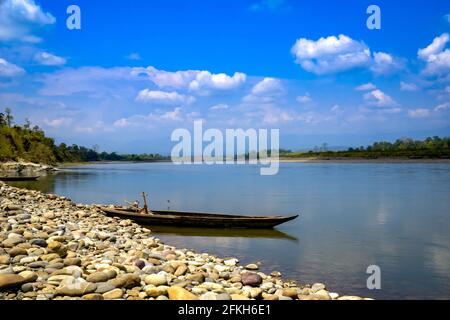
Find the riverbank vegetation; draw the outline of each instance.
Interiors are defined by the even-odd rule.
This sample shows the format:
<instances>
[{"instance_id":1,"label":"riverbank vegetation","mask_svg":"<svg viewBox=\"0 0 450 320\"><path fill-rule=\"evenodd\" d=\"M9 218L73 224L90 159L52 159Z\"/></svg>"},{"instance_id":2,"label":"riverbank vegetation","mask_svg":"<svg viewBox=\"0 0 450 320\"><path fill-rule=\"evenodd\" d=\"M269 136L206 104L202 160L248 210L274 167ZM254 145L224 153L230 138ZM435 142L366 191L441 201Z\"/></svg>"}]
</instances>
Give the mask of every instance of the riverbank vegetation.
<instances>
[{"instance_id":1,"label":"riverbank vegetation","mask_svg":"<svg viewBox=\"0 0 450 320\"><path fill-rule=\"evenodd\" d=\"M98 151L98 147L88 148L74 144L68 145L64 143L56 144L54 139L47 137L44 132L40 127L32 125L28 120L22 125L14 124L14 118L10 109L6 108L4 112L0 113L0 161L17 161L22 160L36 163L51 164L71 162L74 163L82 162L105 161L154 161L168 159L158 154L119 154L115 152L110 153Z\"/></svg>"},{"instance_id":2,"label":"riverbank vegetation","mask_svg":"<svg viewBox=\"0 0 450 320\"><path fill-rule=\"evenodd\" d=\"M429 137L423 140L414 140L410 138L406 138L398 139L393 143L385 141L380 142L376 142L371 145L366 147L362 146L357 148L350 148L344 151L333 151L327 150L326 146L321 148L314 148L314 150L306 151L293 152L289 150L284 150L280 151L280 157L287 159L364 159L381 159L385 158L400 159L450 159L450 137L441 138L436 136L434 137Z\"/></svg>"}]
</instances>

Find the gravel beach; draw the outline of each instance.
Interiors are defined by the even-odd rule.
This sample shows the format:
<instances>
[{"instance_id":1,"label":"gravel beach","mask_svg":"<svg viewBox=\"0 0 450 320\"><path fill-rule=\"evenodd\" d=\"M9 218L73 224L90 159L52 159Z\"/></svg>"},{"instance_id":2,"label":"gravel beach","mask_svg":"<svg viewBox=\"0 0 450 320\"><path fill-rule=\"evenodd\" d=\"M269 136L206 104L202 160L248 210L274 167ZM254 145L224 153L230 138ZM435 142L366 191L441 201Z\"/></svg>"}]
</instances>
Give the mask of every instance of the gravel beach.
<instances>
[{"instance_id":1,"label":"gravel beach","mask_svg":"<svg viewBox=\"0 0 450 320\"><path fill-rule=\"evenodd\" d=\"M151 231L131 221L108 217L93 205L75 204L66 198L34 191L16 188L0 182L0 299L13 300L59 300L63 299L110 300L116 299L133 300L350 300L363 300L359 297L345 296L327 290L325 285L320 283L307 285L284 281L280 273L265 274L259 271L259 264L240 266L238 259L231 257L220 258L206 253L199 253L165 244L153 236Z\"/></svg>"}]
</instances>

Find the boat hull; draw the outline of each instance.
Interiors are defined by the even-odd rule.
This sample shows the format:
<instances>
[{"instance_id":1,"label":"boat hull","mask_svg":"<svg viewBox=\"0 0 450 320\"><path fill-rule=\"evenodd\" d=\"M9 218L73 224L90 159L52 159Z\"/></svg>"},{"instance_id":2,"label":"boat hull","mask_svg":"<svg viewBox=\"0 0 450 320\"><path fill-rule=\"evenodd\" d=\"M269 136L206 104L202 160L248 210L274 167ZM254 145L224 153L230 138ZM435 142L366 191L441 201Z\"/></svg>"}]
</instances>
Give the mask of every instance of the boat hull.
<instances>
[{"instance_id":1,"label":"boat hull","mask_svg":"<svg viewBox=\"0 0 450 320\"><path fill-rule=\"evenodd\" d=\"M164 211L152 210L153 215L142 214L131 210L122 210L105 208L100 209L109 215L133 220L139 223L149 225L177 226L182 227L196 227L219 228L261 229L269 229L286 222L296 219L299 215L287 217L278 216L270 217L241 216L233 215L213 214L188 212Z\"/></svg>"}]
</instances>

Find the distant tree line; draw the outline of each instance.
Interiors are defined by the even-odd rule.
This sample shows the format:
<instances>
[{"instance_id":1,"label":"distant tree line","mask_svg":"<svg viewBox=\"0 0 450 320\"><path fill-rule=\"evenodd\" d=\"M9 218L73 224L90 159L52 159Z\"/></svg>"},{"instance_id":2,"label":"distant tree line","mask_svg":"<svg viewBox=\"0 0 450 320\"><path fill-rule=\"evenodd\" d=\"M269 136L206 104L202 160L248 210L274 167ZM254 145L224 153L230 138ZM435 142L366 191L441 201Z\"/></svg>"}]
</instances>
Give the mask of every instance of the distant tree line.
<instances>
[{"instance_id":1,"label":"distant tree line","mask_svg":"<svg viewBox=\"0 0 450 320\"><path fill-rule=\"evenodd\" d=\"M280 153L281 157L296 158L296 157L303 158L311 157L324 158L364 158L368 159L387 158L431 159L450 159L450 137L442 137L435 136L429 137L423 140L416 140L409 138L405 138L399 139L392 143L386 141L376 142L369 146L365 147L363 146L349 149L345 151L329 151L325 148L311 150L307 152L293 152L289 150Z\"/></svg>"},{"instance_id":2,"label":"distant tree line","mask_svg":"<svg viewBox=\"0 0 450 320\"><path fill-rule=\"evenodd\" d=\"M32 162L50 164L69 162L113 161L151 161L164 160L169 159L159 154L119 154L115 152L110 153L98 151L98 146L91 148L76 145L76 144L69 146L64 143L57 145L53 139L45 136L44 130L37 126L33 126L29 120L25 120L25 124L21 125L14 124L14 118L10 109L6 108L4 112L0 112L0 161L16 161L20 159Z\"/></svg>"}]
</instances>

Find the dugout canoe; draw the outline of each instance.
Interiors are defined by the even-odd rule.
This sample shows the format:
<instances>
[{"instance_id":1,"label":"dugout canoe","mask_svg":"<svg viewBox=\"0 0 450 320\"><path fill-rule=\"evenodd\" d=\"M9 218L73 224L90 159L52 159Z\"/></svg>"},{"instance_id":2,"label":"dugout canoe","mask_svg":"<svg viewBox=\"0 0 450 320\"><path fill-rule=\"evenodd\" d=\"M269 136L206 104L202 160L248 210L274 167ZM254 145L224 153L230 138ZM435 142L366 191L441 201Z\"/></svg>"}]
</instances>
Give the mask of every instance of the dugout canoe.
<instances>
[{"instance_id":1,"label":"dugout canoe","mask_svg":"<svg viewBox=\"0 0 450 320\"><path fill-rule=\"evenodd\" d=\"M257 229L269 229L292 220L296 219L299 215L291 216L270 216L266 217L260 216L247 216L205 213L197 212L188 212L168 211L152 210L151 214L141 213L133 209L121 209L106 207L99 208L108 215L133 220L139 223L149 225L160 225L186 227L228 228Z\"/></svg>"}]
</instances>

